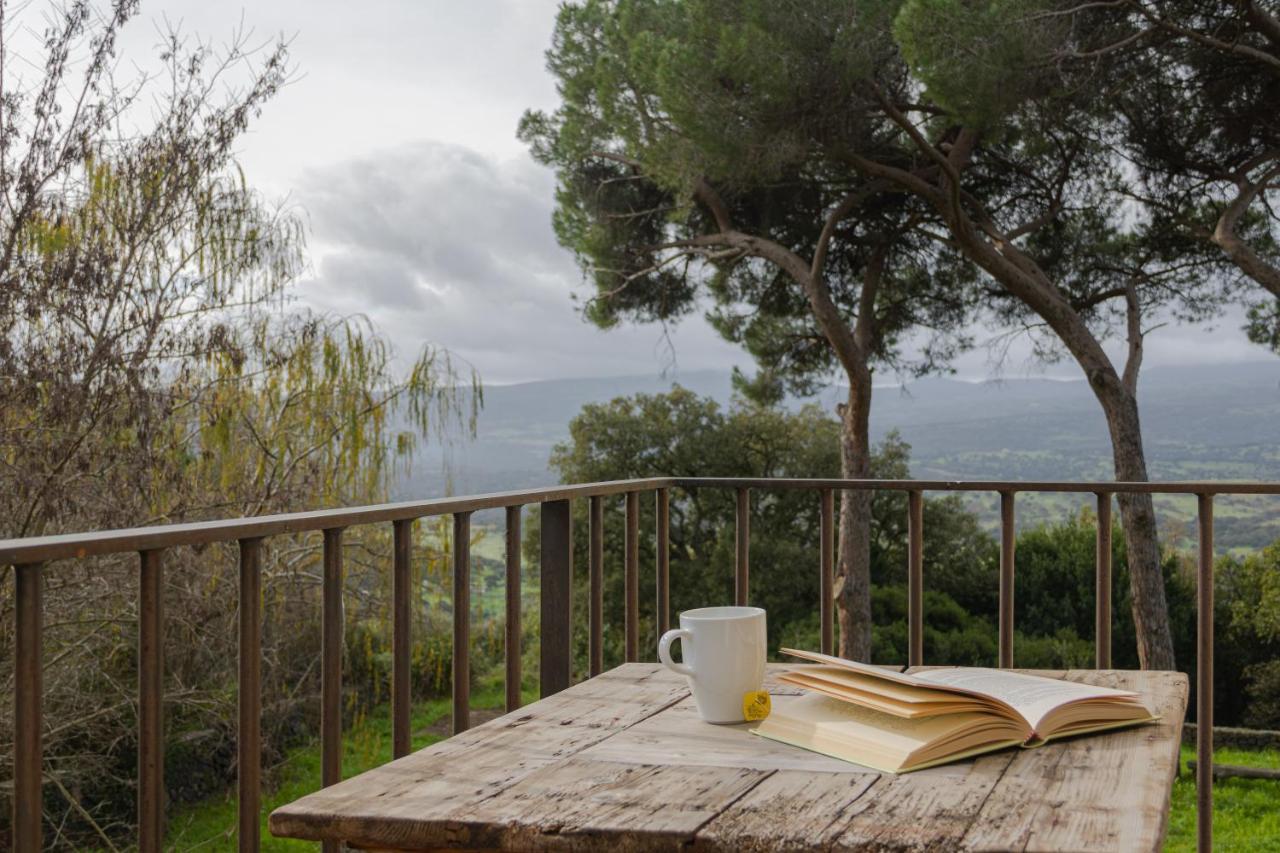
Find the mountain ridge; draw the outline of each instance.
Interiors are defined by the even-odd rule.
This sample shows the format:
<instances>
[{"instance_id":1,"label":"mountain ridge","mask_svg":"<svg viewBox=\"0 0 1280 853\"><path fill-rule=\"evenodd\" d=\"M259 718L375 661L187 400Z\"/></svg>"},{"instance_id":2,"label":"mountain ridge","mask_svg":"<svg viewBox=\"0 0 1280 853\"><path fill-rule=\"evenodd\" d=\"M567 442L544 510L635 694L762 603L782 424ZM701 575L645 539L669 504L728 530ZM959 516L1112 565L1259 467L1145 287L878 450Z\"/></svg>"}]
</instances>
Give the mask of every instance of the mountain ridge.
<instances>
[{"instance_id":1,"label":"mountain ridge","mask_svg":"<svg viewBox=\"0 0 1280 853\"><path fill-rule=\"evenodd\" d=\"M895 429L912 447L912 475L923 479L1106 480L1112 476L1110 443L1102 413L1084 379L1005 378L976 382L936 376L877 387L873 396L871 434L876 442ZM548 380L486 387L475 440L425 447L394 491L403 498L533 487L557 482L546 463L555 444L568 438L568 423L585 406L639 393L665 393L677 384L728 407L733 397L729 371L699 370L664 376L614 376ZM1138 385L1149 470L1153 480L1219 479L1280 480L1280 360L1242 364L1148 369ZM811 398L787 400L789 408L814 403L833 415L845 389L834 385ZM1272 524L1274 508L1256 521L1280 537L1280 522ZM1239 541L1257 544L1264 535L1255 530ZM1188 510L1175 501L1164 503L1180 517ZM1043 517L1019 507L1025 524Z\"/></svg>"}]
</instances>

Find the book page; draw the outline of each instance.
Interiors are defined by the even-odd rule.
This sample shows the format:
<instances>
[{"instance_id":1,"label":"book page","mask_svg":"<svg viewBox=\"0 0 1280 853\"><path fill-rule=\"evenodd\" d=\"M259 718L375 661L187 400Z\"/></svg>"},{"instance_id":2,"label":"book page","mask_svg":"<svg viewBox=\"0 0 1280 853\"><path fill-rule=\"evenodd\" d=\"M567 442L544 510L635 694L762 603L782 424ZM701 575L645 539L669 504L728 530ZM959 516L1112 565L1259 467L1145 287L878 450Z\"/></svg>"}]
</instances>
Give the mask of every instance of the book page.
<instances>
[{"instance_id":1,"label":"book page","mask_svg":"<svg viewBox=\"0 0 1280 853\"><path fill-rule=\"evenodd\" d=\"M796 729L853 743L873 745L875 749L905 756L930 744L989 721L984 715L973 713L921 719L907 719L817 694L808 694L799 697L781 696L774 697L775 709L756 731L761 734L767 734L784 721Z\"/></svg>"},{"instance_id":2,"label":"book page","mask_svg":"<svg viewBox=\"0 0 1280 853\"><path fill-rule=\"evenodd\" d=\"M970 691L991 697L1009 705L1025 718L1032 729L1037 730L1041 722L1048 713L1065 704L1092 699L1117 699L1130 700L1138 694L1131 692L995 669L979 668L947 668L917 673L915 677L921 682Z\"/></svg>"},{"instance_id":3,"label":"book page","mask_svg":"<svg viewBox=\"0 0 1280 853\"><path fill-rule=\"evenodd\" d=\"M905 719L816 694L800 696L777 696L774 711L754 730L755 734L889 772L898 772L919 764L1020 743L1024 735L1012 721L981 713L959 713L923 719Z\"/></svg>"},{"instance_id":4,"label":"book page","mask_svg":"<svg viewBox=\"0 0 1280 853\"><path fill-rule=\"evenodd\" d=\"M901 702L918 703L954 702L964 698L951 691L871 677L857 671L826 665L802 665L789 670L781 676L781 680L796 679L819 680L858 690L877 693Z\"/></svg>"},{"instance_id":5,"label":"book page","mask_svg":"<svg viewBox=\"0 0 1280 853\"><path fill-rule=\"evenodd\" d=\"M781 653L871 677L880 680L927 688L931 686L912 675L896 671L820 653L793 649L784 647L780 649Z\"/></svg>"},{"instance_id":6,"label":"book page","mask_svg":"<svg viewBox=\"0 0 1280 853\"><path fill-rule=\"evenodd\" d=\"M877 679L866 678L856 673L823 666L800 668L778 675L779 681L822 692L834 697L904 717L920 717L965 711L988 711L1003 707L984 698L973 697L953 691L910 686Z\"/></svg>"}]
</instances>

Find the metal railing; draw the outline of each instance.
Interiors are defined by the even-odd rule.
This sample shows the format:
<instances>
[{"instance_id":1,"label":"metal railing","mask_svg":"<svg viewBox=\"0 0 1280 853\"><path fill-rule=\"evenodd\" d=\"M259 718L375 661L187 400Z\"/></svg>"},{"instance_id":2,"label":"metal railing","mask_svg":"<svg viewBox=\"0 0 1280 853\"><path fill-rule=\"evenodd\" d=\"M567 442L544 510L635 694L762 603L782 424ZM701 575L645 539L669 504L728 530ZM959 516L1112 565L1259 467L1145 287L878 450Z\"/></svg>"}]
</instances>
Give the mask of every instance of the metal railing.
<instances>
[{"instance_id":1,"label":"metal railing","mask_svg":"<svg viewBox=\"0 0 1280 853\"><path fill-rule=\"evenodd\" d=\"M1000 495L1001 516L998 637L999 667L1013 667L1015 498L1019 492L1092 492L1097 501L1095 649L1097 669L1111 666L1111 505L1114 494L1194 494L1198 500L1197 639L1197 826L1199 850L1209 851L1212 839L1213 500L1216 495L1280 495L1280 483L1180 482L1176 483L955 481L723 478L649 478L256 517L0 541L0 564L15 567L15 695L12 835L15 850L40 850L42 809L42 581L46 562L133 551L139 553L138 847L144 853L163 848L163 555L166 548L234 541L239 546L238 787L238 843L241 851L259 850L261 734L261 556L264 537L312 531L323 531L321 707L322 786L341 779L342 543L344 529L357 525L392 524L393 652L391 696L394 758L410 752L411 523L418 518L453 516L453 673L469 673L470 518L475 511L502 508L506 513L505 677L507 710L519 708L521 675L520 633L521 511L527 505L540 504L540 694L545 697L571 686L572 499L589 500L589 675L597 675L603 667L603 530L605 497L624 495L625 518L624 581L624 658L639 660L639 499L643 491L655 494L657 623L659 633L670 627L669 504L671 489L723 488L736 490L734 601L748 603L751 495L753 490L809 490L819 492L820 538L818 575L821 651L834 651L835 492L842 490L904 490L908 497L908 665L923 664L923 498L925 492L991 492ZM453 732L469 728L469 679L453 677Z\"/></svg>"}]
</instances>

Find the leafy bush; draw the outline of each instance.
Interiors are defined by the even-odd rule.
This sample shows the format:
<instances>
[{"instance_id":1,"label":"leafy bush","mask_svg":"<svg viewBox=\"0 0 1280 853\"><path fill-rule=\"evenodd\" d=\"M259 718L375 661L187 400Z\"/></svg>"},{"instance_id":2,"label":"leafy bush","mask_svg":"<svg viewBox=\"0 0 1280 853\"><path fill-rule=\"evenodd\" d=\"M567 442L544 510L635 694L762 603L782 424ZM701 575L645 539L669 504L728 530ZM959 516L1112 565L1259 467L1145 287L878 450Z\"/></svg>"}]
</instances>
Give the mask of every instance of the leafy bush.
<instances>
[{"instance_id":1,"label":"leafy bush","mask_svg":"<svg viewBox=\"0 0 1280 853\"><path fill-rule=\"evenodd\" d=\"M570 441L557 448L551 461L565 482L656 476L825 477L839 470L837 422L814 408L792 413L739 403L727 409L678 387L669 394L637 396L585 407L570 425ZM1022 530L1016 544L1014 662L1026 668L1088 668L1094 665L1096 515L1088 508L1061 523ZM998 547L960 495L926 499L924 511L924 653L926 663L991 666L997 662ZM1216 574L1215 720L1221 724L1273 719L1280 623L1280 548L1280 544L1250 557L1219 559ZM751 601L769 610L770 646L818 647L818 501L812 492L760 492L752 493ZM673 611L732 600L735 506L731 490L671 491L671 589ZM906 498L902 493L878 492L873 501L872 550L873 657L877 663L907 662L906 545ZM1190 556L1169 551L1162 564L1178 665L1196 681L1196 597L1194 563ZM623 516L620 501L608 503L605 515L605 662L609 666L621 660L623 605ZM1117 523L1112 536L1112 659L1116 668L1138 668L1124 533ZM587 639L587 509L584 501L575 506L575 648L580 649L576 671L585 675ZM641 638L647 655L656 636L654 602L653 501L647 494L641 504ZM909 478L910 447L893 434L876 449L873 470L879 478ZM525 545L531 564L537 556L537 524L529 524Z\"/></svg>"},{"instance_id":2,"label":"leafy bush","mask_svg":"<svg viewBox=\"0 0 1280 853\"><path fill-rule=\"evenodd\" d=\"M1244 671L1246 690L1249 700L1244 720L1247 726L1265 729L1280 729L1280 658L1247 666Z\"/></svg>"}]
</instances>

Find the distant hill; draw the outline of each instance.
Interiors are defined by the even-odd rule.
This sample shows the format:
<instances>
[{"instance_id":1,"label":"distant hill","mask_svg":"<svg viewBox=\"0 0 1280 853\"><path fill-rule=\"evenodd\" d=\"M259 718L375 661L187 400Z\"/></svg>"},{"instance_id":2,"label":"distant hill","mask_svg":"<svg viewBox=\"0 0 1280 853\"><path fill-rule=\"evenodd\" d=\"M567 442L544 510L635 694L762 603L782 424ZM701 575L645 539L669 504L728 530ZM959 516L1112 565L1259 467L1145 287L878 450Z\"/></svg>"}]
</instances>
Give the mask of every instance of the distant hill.
<instances>
[{"instance_id":1,"label":"distant hill","mask_svg":"<svg viewBox=\"0 0 1280 853\"><path fill-rule=\"evenodd\" d=\"M1027 378L975 383L943 378L924 378L903 387L879 387L873 397L872 431L877 440L895 428L912 446L912 475L940 479L1108 479L1111 474L1110 448L1103 415L1085 382ZM1280 362L1276 361L1240 365L1149 369L1140 384L1144 436L1153 479L1241 479L1280 480ZM732 385L728 372L692 371L673 377L613 377L547 381L487 387L476 440L424 451L397 489L398 497L502 490L554 483L546 462L554 444L566 439L568 422L586 404L641 393L662 393L675 383L729 405ZM1218 542L1225 547L1255 547L1280 537L1280 499L1225 501L1218 514ZM1080 506L1079 496L1061 496L1020 502L1021 524L1060 517ZM1187 500L1161 499L1162 521L1180 541L1186 533L1177 527L1192 517L1193 507ZM833 412L844 391L834 387L811 401ZM978 500L974 507L988 514L987 502Z\"/></svg>"}]
</instances>

